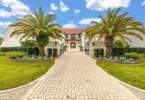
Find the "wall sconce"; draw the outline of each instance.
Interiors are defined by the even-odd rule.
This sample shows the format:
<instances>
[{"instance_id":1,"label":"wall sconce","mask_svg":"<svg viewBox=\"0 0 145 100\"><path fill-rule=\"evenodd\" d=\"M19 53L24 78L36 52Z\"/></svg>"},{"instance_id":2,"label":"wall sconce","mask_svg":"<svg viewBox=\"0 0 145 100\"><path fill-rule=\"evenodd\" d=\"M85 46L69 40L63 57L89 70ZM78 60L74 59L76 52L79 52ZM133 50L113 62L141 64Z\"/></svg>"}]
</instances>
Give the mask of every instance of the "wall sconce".
<instances>
[{"instance_id":1,"label":"wall sconce","mask_svg":"<svg viewBox=\"0 0 145 100\"><path fill-rule=\"evenodd\" d=\"M93 40L92 45L95 46L95 42Z\"/></svg>"},{"instance_id":2,"label":"wall sconce","mask_svg":"<svg viewBox=\"0 0 145 100\"><path fill-rule=\"evenodd\" d=\"M56 47L57 43L57 42L54 43Z\"/></svg>"}]
</instances>

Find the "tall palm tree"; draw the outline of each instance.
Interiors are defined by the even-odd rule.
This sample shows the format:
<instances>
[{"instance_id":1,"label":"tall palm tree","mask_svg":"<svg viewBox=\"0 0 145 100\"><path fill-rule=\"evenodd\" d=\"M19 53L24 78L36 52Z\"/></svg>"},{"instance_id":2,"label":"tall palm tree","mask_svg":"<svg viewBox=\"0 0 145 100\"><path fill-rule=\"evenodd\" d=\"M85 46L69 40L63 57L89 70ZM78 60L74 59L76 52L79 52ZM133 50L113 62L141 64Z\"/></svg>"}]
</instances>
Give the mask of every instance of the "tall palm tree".
<instances>
[{"instance_id":1,"label":"tall palm tree","mask_svg":"<svg viewBox=\"0 0 145 100\"><path fill-rule=\"evenodd\" d=\"M36 42L39 47L40 51L40 55L44 55L44 47L50 42L48 41L53 39L56 40L63 40L63 31L61 30L61 26L59 24L53 23L56 18L56 16L52 14L49 14L45 15L45 14L41 7L40 7L38 12L36 12L35 9L33 15L28 12L28 15L24 16L24 18L23 18L18 22L10 26L16 27L14 31L11 33L11 37L15 35L22 35L21 40L25 38L28 38L33 37L31 38L36 39Z\"/></svg>"},{"instance_id":2,"label":"tall palm tree","mask_svg":"<svg viewBox=\"0 0 145 100\"><path fill-rule=\"evenodd\" d=\"M126 35L135 36L140 39L143 40L142 36L139 35L138 32L144 34L145 34L145 29L143 28L143 24L140 22L136 22L133 17L127 17L128 12L124 13L119 15L121 8L113 9L111 11L110 7L107 12L105 17L103 18L101 14L100 14L99 18L100 18L102 22L100 23L93 21L92 22L93 26L90 27L86 29L86 40L87 38L90 42L91 41L95 38L98 37L97 44L98 44L100 40L104 39L105 41L106 52L106 56L110 56L112 51L113 42L115 38L115 37L119 37L123 44L123 46L126 46L127 43L126 40L132 41Z\"/></svg>"}]
</instances>

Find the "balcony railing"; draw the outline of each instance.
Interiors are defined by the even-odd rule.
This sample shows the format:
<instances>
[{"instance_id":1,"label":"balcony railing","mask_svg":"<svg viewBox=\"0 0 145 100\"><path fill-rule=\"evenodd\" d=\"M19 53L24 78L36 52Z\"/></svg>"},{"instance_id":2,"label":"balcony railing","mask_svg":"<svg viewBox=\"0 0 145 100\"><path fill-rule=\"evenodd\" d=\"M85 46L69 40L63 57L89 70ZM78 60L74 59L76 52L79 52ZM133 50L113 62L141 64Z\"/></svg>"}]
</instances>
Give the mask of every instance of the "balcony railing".
<instances>
[{"instance_id":1,"label":"balcony railing","mask_svg":"<svg viewBox=\"0 0 145 100\"><path fill-rule=\"evenodd\" d=\"M81 41L81 39L72 38L70 39L65 39L65 41Z\"/></svg>"}]
</instances>

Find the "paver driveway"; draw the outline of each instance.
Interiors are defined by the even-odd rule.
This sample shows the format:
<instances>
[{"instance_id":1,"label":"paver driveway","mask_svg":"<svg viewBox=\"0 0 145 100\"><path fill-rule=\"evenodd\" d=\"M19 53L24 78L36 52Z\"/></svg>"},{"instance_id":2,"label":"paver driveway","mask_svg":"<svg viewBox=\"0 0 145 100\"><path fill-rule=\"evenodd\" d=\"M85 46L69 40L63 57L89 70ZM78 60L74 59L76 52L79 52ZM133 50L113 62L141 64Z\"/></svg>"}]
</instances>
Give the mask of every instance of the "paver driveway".
<instances>
[{"instance_id":1,"label":"paver driveway","mask_svg":"<svg viewBox=\"0 0 145 100\"><path fill-rule=\"evenodd\" d=\"M82 52L67 52L59 58L57 59L55 64L46 74L46 76L37 83L22 99L23 100L140 100L128 90L124 87L115 79L102 70L101 68L96 65L96 61Z\"/></svg>"}]
</instances>

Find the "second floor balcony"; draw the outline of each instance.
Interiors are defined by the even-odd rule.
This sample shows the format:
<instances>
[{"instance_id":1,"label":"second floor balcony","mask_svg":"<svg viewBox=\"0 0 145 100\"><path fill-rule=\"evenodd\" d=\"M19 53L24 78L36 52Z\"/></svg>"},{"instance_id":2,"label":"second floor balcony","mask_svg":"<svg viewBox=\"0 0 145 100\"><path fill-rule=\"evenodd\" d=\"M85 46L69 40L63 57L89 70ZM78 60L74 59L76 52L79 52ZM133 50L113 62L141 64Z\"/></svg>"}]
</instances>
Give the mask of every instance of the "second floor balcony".
<instances>
[{"instance_id":1,"label":"second floor balcony","mask_svg":"<svg viewBox=\"0 0 145 100\"><path fill-rule=\"evenodd\" d=\"M81 34L65 34L65 40L81 40Z\"/></svg>"}]
</instances>

